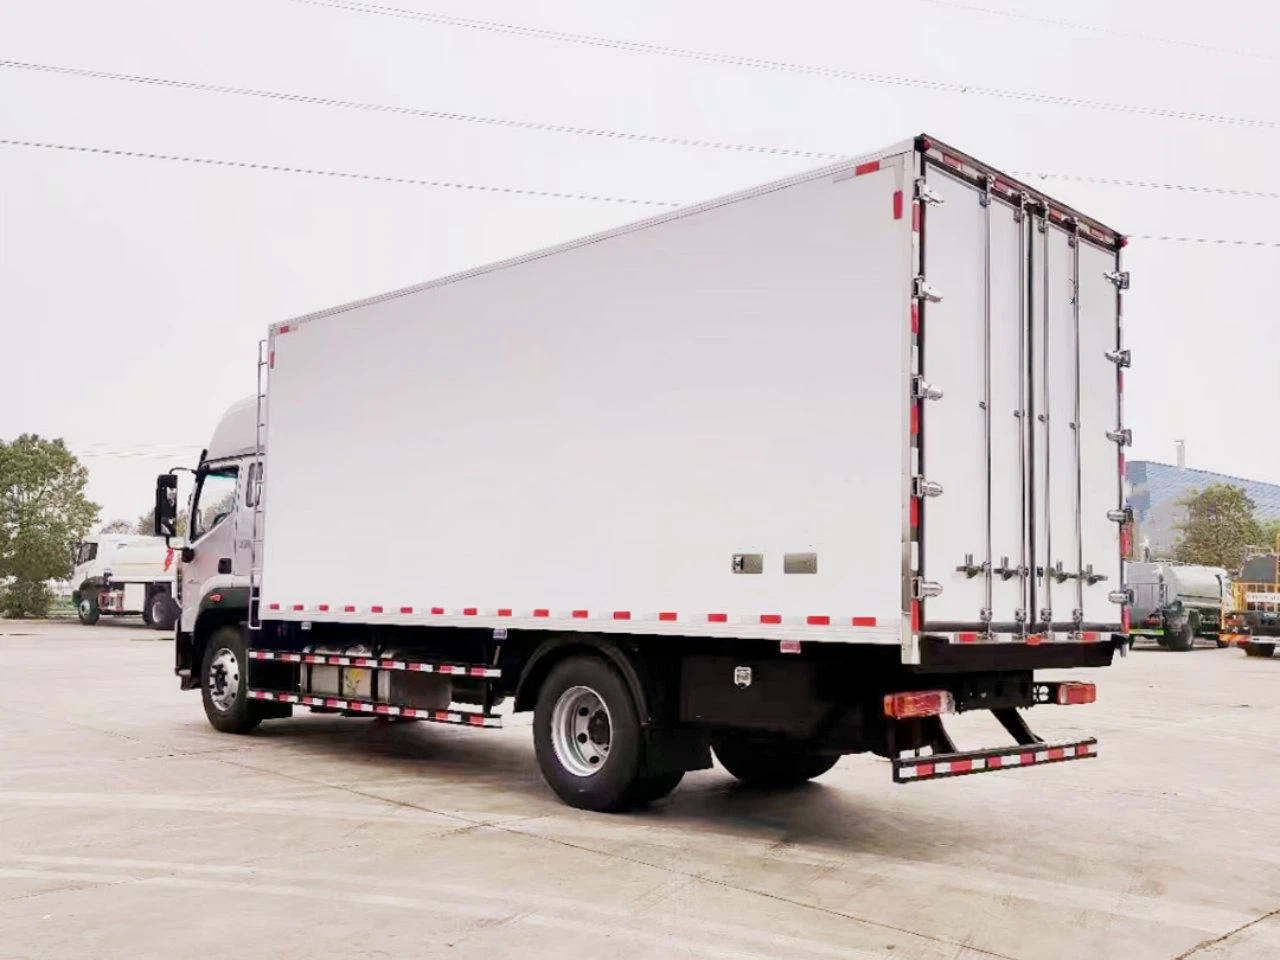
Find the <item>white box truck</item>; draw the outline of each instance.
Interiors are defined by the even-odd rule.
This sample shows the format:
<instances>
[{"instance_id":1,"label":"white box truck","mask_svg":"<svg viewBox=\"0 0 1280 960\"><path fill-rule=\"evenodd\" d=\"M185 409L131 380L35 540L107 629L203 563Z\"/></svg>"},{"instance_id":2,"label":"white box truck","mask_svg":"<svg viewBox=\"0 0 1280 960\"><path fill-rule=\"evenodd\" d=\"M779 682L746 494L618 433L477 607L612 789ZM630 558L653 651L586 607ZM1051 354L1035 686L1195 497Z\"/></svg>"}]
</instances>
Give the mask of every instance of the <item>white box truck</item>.
<instances>
[{"instance_id":1,"label":"white box truck","mask_svg":"<svg viewBox=\"0 0 1280 960\"><path fill-rule=\"evenodd\" d=\"M535 747L546 781L569 804L612 810L660 797L712 756L743 781L786 785L822 774L843 754L870 751L888 759L900 783L1094 756L1094 739L1046 744L1026 726L1024 707L1093 701L1094 684L1037 680L1037 669L1106 666L1124 645L1126 599L1121 562L1123 428L1120 233L950 147L924 136L892 148L521 257L274 325L259 357L260 395L233 408L199 465L191 517L235 494L234 512L197 523L183 557L176 668L184 687L201 689L211 724L237 733L295 709L497 727L505 712L532 710ZM1013 744L960 751L941 724L944 713L991 709ZM172 533L176 478L158 478L157 524Z\"/></svg>"},{"instance_id":2,"label":"white box truck","mask_svg":"<svg viewBox=\"0 0 1280 960\"><path fill-rule=\"evenodd\" d=\"M75 546L72 598L80 623L94 626L102 616L141 616L146 623L160 631L174 628L178 610L174 599L175 551L157 536L102 534L87 538Z\"/></svg>"}]
</instances>

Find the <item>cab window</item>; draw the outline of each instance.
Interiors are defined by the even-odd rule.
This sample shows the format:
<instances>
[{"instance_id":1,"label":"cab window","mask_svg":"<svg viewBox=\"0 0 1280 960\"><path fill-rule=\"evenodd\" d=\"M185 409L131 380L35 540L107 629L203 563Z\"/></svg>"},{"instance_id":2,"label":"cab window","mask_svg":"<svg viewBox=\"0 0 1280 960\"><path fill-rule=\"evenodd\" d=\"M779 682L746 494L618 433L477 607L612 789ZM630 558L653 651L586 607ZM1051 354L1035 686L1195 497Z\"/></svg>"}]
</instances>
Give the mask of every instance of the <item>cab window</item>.
<instances>
[{"instance_id":1,"label":"cab window","mask_svg":"<svg viewBox=\"0 0 1280 960\"><path fill-rule=\"evenodd\" d=\"M214 469L201 474L191 515L192 539L199 540L234 511L237 491L237 470L234 466Z\"/></svg>"}]
</instances>

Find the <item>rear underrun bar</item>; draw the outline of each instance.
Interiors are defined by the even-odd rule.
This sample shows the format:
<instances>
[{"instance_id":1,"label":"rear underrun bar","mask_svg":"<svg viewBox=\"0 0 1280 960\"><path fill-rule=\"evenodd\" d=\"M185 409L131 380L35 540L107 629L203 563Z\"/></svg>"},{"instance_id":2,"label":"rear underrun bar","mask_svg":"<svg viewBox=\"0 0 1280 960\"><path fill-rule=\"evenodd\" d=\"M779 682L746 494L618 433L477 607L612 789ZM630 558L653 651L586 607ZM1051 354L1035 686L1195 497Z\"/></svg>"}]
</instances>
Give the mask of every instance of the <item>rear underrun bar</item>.
<instances>
[{"instance_id":1,"label":"rear underrun bar","mask_svg":"<svg viewBox=\"0 0 1280 960\"><path fill-rule=\"evenodd\" d=\"M1093 737L1082 741L1056 745L1040 744L981 750L965 753L952 753L919 757L898 758L893 760L893 779L897 784L929 779L951 777L1011 768L1095 757L1097 741Z\"/></svg>"}]
</instances>

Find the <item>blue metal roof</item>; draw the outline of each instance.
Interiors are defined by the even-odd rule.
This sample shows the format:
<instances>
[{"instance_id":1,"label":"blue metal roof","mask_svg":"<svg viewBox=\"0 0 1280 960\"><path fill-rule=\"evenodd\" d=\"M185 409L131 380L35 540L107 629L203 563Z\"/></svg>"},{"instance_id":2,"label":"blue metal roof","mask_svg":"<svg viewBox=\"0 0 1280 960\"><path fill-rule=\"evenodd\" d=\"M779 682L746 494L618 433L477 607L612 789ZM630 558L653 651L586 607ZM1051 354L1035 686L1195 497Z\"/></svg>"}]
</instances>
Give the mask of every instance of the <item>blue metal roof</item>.
<instances>
[{"instance_id":1,"label":"blue metal roof","mask_svg":"<svg viewBox=\"0 0 1280 960\"><path fill-rule=\"evenodd\" d=\"M1222 483L1240 487L1255 504L1257 519L1264 520L1280 518L1280 485L1149 461L1129 461L1126 466L1126 478L1130 487L1129 506L1133 509L1139 528L1139 536L1157 550L1169 549L1177 539L1176 523L1186 513L1176 502L1186 494L1203 489L1214 483Z\"/></svg>"}]
</instances>

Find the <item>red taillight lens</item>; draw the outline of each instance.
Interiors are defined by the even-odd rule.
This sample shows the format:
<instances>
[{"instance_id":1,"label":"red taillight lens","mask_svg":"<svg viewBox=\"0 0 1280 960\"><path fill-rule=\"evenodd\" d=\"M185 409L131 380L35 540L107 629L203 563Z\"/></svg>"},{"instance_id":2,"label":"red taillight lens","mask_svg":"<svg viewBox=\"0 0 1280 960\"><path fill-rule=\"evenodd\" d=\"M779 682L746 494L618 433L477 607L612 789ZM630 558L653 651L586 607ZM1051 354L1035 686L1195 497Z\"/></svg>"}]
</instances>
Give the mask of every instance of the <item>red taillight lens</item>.
<instances>
[{"instance_id":1,"label":"red taillight lens","mask_svg":"<svg viewBox=\"0 0 1280 960\"><path fill-rule=\"evenodd\" d=\"M884 711L886 716L896 719L933 716L955 712L954 698L950 692L935 690L897 693L884 695Z\"/></svg>"},{"instance_id":2,"label":"red taillight lens","mask_svg":"<svg viewBox=\"0 0 1280 960\"><path fill-rule=\"evenodd\" d=\"M1057 703L1061 705L1082 704L1092 703L1096 701L1096 687L1093 683L1073 682L1063 682L1057 686Z\"/></svg>"},{"instance_id":3,"label":"red taillight lens","mask_svg":"<svg viewBox=\"0 0 1280 960\"><path fill-rule=\"evenodd\" d=\"M1121 632L1125 634L1129 634L1131 627L1131 613L1130 609L1127 605L1122 608L1121 615Z\"/></svg>"}]
</instances>

